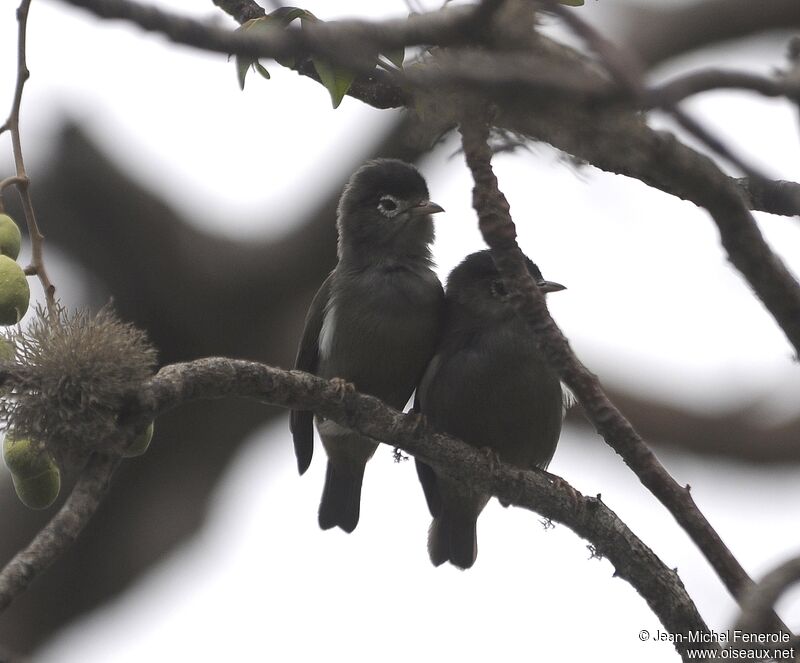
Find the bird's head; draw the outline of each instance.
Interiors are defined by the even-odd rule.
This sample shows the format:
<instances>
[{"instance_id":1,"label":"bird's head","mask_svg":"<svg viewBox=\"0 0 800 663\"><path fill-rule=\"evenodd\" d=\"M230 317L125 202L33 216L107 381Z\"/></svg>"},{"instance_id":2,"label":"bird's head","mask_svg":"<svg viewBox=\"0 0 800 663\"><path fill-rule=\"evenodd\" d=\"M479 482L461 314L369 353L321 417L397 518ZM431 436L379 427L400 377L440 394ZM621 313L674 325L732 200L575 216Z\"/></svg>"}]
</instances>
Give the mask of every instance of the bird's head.
<instances>
[{"instance_id":1,"label":"bird's head","mask_svg":"<svg viewBox=\"0 0 800 663\"><path fill-rule=\"evenodd\" d=\"M468 255L448 276L446 294L449 302L472 317L483 319L493 319L504 318L515 315L508 304L509 294L507 284L498 271L489 250L485 250ZM545 280L536 264L526 257L526 265L531 276L545 294L566 289L561 284Z\"/></svg>"},{"instance_id":2,"label":"bird's head","mask_svg":"<svg viewBox=\"0 0 800 663\"><path fill-rule=\"evenodd\" d=\"M341 197L338 208L339 252L340 257L348 253L363 257L376 253L384 255L429 257L429 246L435 236L431 215L444 210L438 205L430 201L426 181L412 165L396 159L379 159L367 163L352 175Z\"/></svg>"}]
</instances>

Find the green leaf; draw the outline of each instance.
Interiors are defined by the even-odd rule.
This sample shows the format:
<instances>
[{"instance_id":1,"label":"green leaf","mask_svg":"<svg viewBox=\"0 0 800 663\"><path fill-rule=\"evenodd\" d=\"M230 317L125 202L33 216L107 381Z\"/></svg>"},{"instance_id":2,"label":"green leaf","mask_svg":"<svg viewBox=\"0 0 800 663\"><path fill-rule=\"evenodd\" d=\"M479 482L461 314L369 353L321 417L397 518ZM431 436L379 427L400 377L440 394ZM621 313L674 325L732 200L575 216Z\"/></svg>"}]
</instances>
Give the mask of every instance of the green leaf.
<instances>
[{"instance_id":1,"label":"green leaf","mask_svg":"<svg viewBox=\"0 0 800 663\"><path fill-rule=\"evenodd\" d=\"M250 58L246 57L236 56L236 63L237 77L240 89L244 90L246 76L252 61Z\"/></svg>"},{"instance_id":2,"label":"green leaf","mask_svg":"<svg viewBox=\"0 0 800 663\"><path fill-rule=\"evenodd\" d=\"M263 77L266 79L271 79L270 75L267 69L262 65L258 62L255 62L254 65L255 70Z\"/></svg>"},{"instance_id":3,"label":"green leaf","mask_svg":"<svg viewBox=\"0 0 800 663\"><path fill-rule=\"evenodd\" d=\"M312 58L312 61L322 83L329 93L331 97L333 108L338 108L342 100L351 86L356 76L353 72L331 64L318 58Z\"/></svg>"},{"instance_id":4,"label":"green leaf","mask_svg":"<svg viewBox=\"0 0 800 663\"><path fill-rule=\"evenodd\" d=\"M398 68L401 69L403 68L403 64L405 57L405 48L401 46L401 48L387 52L381 54Z\"/></svg>"},{"instance_id":5,"label":"green leaf","mask_svg":"<svg viewBox=\"0 0 800 663\"><path fill-rule=\"evenodd\" d=\"M247 56L241 56L237 55L235 59L236 63L237 77L240 89L244 90L246 77L251 65L259 71L264 77L269 78L267 70L254 58ZM251 19L242 24L236 31L262 30L269 25L269 17L262 17L255 19Z\"/></svg>"},{"instance_id":6,"label":"green leaf","mask_svg":"<svg viewBox=\"0 0 800 663\"><path fill-rule=\"evenodd\" d=\"M576 7L578 6L582 6L585 4L585 0L558 0L560 4L570 6Z\"/></svg>"}]
</instances>

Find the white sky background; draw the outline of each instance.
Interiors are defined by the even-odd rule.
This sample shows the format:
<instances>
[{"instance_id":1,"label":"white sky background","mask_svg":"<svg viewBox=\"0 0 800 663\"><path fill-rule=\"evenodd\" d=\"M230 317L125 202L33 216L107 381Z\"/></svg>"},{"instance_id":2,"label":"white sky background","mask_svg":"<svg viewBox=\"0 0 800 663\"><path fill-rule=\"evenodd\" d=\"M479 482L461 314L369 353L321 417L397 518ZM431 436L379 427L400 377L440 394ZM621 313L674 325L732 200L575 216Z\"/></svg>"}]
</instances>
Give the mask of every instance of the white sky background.
<instances>
[{"instance_id":1,"label":"white sky background","mask_svg":"<svg viewBox=\"0 0 800 663\"><path fill-rule=\"evenodd\" d=\"M626 583L612 578L609 562L589 561L585 544L563 527L544 532L535 515L490 505L479 522L479 561L470 572L430 567L424 547L428 518L411 462L396 466L387 450L372 461L365 481L361 522L354 535L318 531L315 514L324 474L319 450L309 475L297 479L285 420L255 433L214 497L207 529L115 602L60 635L37 660L55 662L331 660L431 660L437 655L464 662L523 657L567 661L590 650L595 661L678 660L672 646L639 642L638 630L660 628L648 608ZM23 110L24 139L33 182L64 114L90 127L92 135L143 182L207 228L241 237L280 232L329 191L328 172L340 172L385 126L390 115L348 99L334 112L324 88L270 63L271 82L251 75L242 94L226 58L172 45L120 23L101 22L59 3L35 0L29 27L29 80ZM743 400L765 398L764 416L779 417L793 407L799 382L789 343L722 254L714 225L702 210L628 179L568 165L544 145L531 153L498 156L495 166L518 225L521 244L549 277L570 289L550 298L551 309L581 356L600 377L696 407L730 407ZM800 548L796 525L800 490L796 469L746 470L736 464L664 454L663 460L679 481L691 483L695 499L749 571L757 575ZM602 493L605 501L681 576L712 628L726 628L735 613L724 589L680 529L598 437L565 434L551 468L587 494ZM687 106L776 178L800 180L796 113L786 104L734 93L713 93ZM482 247L470 201L470 180L453 141L422 162L434 200L448 211L436 217L438 239L435 250L442 277L466 254ZM756 39L705 54L700 62L766 72L783 61L781 45ZM348 14L375 18L406 13L402 0L317 2L303 5L325 19ZM796 272L800 271L800 229L794 219L757 215L770 243ZM13 91L15 26L11 1L0 10L0 110L4 115ZM159 1L157 5L201 17L220 15L210 2ZM80 278L59 262L54 275L66 297L77 297ZM602 2L577 10L588 16L603 16ZM0 142L0 163L11 150L5 137ZM800 624L800 609L785 617Z\"/></svg>"}]
</instances>

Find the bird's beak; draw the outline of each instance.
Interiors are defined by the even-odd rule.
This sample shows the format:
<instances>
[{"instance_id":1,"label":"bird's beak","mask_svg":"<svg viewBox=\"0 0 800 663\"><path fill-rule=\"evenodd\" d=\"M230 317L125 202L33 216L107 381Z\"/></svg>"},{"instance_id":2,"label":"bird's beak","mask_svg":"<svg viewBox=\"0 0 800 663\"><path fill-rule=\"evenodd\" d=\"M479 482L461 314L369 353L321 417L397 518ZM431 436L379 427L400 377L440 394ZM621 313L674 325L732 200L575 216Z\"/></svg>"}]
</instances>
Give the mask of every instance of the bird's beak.
<instances>
[{"instance_id":1,"label":"bird's beak","mask_svg":"<svg viewBox=\"0 0 800 663\"><path fill-rule=\"evenodd\" d=\"M444 209L439 205L430 201L424 201L410 208L410 213L415 216L421 216L444 212Z\"/></svg>"},{"instance_id":2,"label":"bird's beak","mask_svg":"<svg viewBox=\"0 0 800 663\"><path fill-rule=\"evenodd\" d=\"M544 280L537 282L538 286L543 293L548 293L560 291L567 289L564 285L554 282Z\"/></svg>"}]
</instances>

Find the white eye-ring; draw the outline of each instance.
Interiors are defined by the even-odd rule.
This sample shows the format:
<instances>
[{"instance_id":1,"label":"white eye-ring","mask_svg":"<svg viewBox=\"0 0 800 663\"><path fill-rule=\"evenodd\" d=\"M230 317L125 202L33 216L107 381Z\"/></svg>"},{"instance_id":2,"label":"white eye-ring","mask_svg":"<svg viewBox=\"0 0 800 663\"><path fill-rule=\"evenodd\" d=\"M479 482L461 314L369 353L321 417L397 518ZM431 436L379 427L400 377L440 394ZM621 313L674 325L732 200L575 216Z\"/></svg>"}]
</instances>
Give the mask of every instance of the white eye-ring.
<instances>
[{"instance_id":1,"label":"white eye-ring","mask_svg":"<svg viewBox=\"0 0 800 663\"><path fill-rule=\"evenodd\" d=\"M391 195L388 194L381 197L378 204L378 210L385 216L390 218L395 216L398 212L400 207L398 199Z\"/></svg>"}]
</instances>

